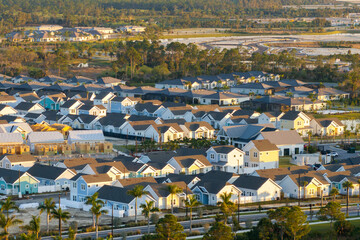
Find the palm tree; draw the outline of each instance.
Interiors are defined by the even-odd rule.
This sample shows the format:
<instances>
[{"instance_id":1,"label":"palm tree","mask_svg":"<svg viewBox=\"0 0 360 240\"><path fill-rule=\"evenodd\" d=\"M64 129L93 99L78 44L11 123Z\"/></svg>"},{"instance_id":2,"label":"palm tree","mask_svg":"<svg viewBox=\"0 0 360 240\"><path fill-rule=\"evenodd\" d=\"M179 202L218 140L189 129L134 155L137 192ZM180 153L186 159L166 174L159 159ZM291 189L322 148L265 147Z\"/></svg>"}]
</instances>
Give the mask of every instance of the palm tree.
<instances>
[{"instance_id":1,"label":"palm tree","mask_svg":"<svg viewBox=\"0 0 360 240\"><path fill-rule=\"evenodd\" d=\"M62 231L62 222L66 223L67 221L70 217L70 213L66 211L62 211L62 209L60 208L56 209L53 209L51 213L52 213L53 217L59 220L59 235L61 239Z\"/></svg>"},{"instance_id":2,"label":"palm tree","mask_svg":"<svg viewBox=\"0 0 360 240\"><path fill-rule=\"evenodd\" d=\"M185 205L188 209L189 207L190 213L190 234L192 231L192 209L195 207L199 206L201 204L196 198L194 195L192 195L188 197L185 201Z\"/></svg>"},{"instance_id":3,"label":"palm tree","mask_svg":"<svg viewBox=\"0 0 360 240\"><path fill-rule=\"evenodd\" d=\"M308 153L309 153L311 141L312 133L313 132L309 131L307 132L308 138L308 145L307 149Z\"/></svg>"},{"instance_id":4,"label":"palm tree","mask_svg":"<svg viewBox=\"0 0 360 240\"><path fill-rule=\"evenodd\" d=\"M349 199L350 189L352 189L354 187L352 182L347 181L343 183L342 186L344 188L346 188L347 194L347 201L346 212L346 216L348 216Z\"/></svg>"},{"instance_id":5,"label":"palm tree","mask_svg":"<svg viewBox=\"0 0 360 240\"><path fill-rule=\"evenodd\" d=\"M138 198L140 198L145 195L149 194L149 192L148 191L144 191L144 187L141 185L136 185L132 190L128 190L127 194L132 196L135 197L135 223L137 223L137 216L138 202Z\"/></svg>"},{"instance_id":6,"label":"palm tree","mask_svg":"<svg viewBox=\"0 0 360 240\"><path fill-rule=\"evenodd\" d=\"M91 209L90 209L93 214L95 215L96 221L96 239L98 239L98 233L99 223L99 219L102 214L107 214L108 212L107 210L103 209L102 208L103 205L101 204L95 204L97 205L93 205Z\"/></svg>"},{"instance_id":7,"label":"palm tree","mask_svg":"<svg viewBox=\"0 0 360 240\"><path fill-rule=\"evenodd\" d=\"M95 206L99 204L103 205L105 203L102 200L98 199L98 192L96 192L91 196L86 198L85 204ZM90 209L91 213L92 212L93 222L93 229L95 229L96 222L95 215Z\"/></svg>"},{"instance_id":8,"label":"palm tree","mask_svg":"<svg viewBox=\"0 0 360 240\"><path fill-rule=\"evenodd\" d=\"M329 194L329 195L333 197L333 201L335 201L336 197L339 193L339 190L336 188L332 188Z\"/></svg>"},{"instance_id":9,"label":"palm tree","mask_svg":"<svg viewBox=\"0 0 360 240\"><path fill-rule=\"evenodd\" d=\"M152 201L146 201L146 203L144 204L142 204L141 203L140 208L144 209L142 211L142 213L148 221L148 235L150 232L150 213L157 212L161 211L158 209L160 208L154 207L154 203L156 202Z\"/></svg>"},{"instance_id":10,"label":"palm tree","mask_svg":"<svg viewBox=\"0 0 360 240\"><path fill-rule=\"evenodd\" d=\"M47 234L49 231L49 225L50 221L52 218L51 211L55 209L55 203L52 198L46 198L48 199L44 199L44 202L37 208L40 210L40 214L43 214L41 213L46 212L47 216L46 218L47 220Z\"/></svg>"},{"instance_id":11,"label":"palm tree","mask_svg":"<svg viewBox=\"0 0 360 240\"><path fill-rule=\"evenodd\" d=\"M29 224L23 227L21 227L29 233L34 235L36 240L42 239L39 237L40 229L41 231L40 222L40 216L32 216L32 220L29 223Z\"/></svg>"},{"instance_id":12,"label":"palm tree","mask_svg":"<svg viewBox=\"0 0 360 240\"><path fill-rule=\"evenodd\" d=\"M306 187L308 184L308 182L306 181L302 181L303 188L304 194L303 196L305 201L306 195Z\"/></svg>"},{"instance_id":13,"label":"palm tree","mask_svg":"<svg viewBox=\"0 0 360 240\"><path fill-rule=\"evenodd\" d=\"M1 213L0 216L0 228L4 229L2 230L4 231L0 234L5 237L5 240L8 240L9 234L8 230L9 228L18 224L21 224L22 222L22 221L18 219L17 220L15 216L6 217L5 215Z\"/></svg>"},{"instance_id":14,"label":"palm tree","mask_svg":"<svg viewBox=\"0 0 360 240\"><path fill-rule=\"evenodd\" d=\"M231 191L230 193L224 192L224 193L220 195L221 202L220 200L217 204L220 208L223 213L225 219L224 220L224 224L227 224L228 217L231 216L235 209L234 210L235 206L234 204L231 200L232 195Z\"/></svg>"},{"instance_id":15,"label":"palm tree","mask_svg":"<svg viewBox=\"0 0 360 240\"><path fill-rule=\"evenodd\" d=\"M173 214L174 197L174 195L175 195L182 192L182 189L180 188L176 185L171 184L173 185L168 185L167 187L167 191L170 193L171 197L171 213Z\"/></svg>"},{"instance_id":16,"label":"palm tree","mask_svg":"<svg viewBox=\"0 0 360 240\"><path fill-rule=\"evenodd\" d=\"M6 212L6 217L9 218L9 214L10 210L14 210L19 211L19 209L16 205L14 201L11 201L11 198L9 197L4 201L0 201L1 208L0 209L1 212Z\"/></svg>"}]
</instances>

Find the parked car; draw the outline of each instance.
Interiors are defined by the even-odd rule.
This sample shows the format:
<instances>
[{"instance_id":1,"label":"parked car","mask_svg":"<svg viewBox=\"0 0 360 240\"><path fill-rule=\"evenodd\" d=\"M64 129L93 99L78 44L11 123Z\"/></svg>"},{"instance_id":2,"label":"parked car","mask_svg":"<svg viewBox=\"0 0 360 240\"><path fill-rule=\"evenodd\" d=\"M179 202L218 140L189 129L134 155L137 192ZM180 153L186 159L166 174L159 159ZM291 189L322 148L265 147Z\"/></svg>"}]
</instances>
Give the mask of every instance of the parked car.
<instances>
[{"instance_id":1,"label":"parked car","mask_svg":"<svg viewBox=\"0 0 360 240\"><path fill-rule=\"evenodd\" d=\"M328 152L327 156L335 157L339 156L337 152L333 151L329 153Z\"/></svg>"}]
</instances>

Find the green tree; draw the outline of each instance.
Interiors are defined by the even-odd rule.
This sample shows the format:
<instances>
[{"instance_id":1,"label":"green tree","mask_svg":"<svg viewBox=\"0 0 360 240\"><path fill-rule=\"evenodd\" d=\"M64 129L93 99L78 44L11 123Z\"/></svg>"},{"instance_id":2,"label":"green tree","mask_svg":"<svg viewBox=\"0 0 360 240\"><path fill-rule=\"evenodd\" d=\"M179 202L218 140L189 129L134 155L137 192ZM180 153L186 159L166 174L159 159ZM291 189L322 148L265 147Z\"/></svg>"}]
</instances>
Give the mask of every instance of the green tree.
<instances>
[{"instance_id":1,"label":"green tree","mask_svg":"<svg viewBox=\"0 0 360 240\"><path fill-rule=\"evenodd\" d=\"M95 229L96 225L96 218L95 213L91 210L96 210L96 208L98 205L102 205L105 203L102 200L98 199L98 192L95 192L93 195L86 198L85 204L90 205L93 207L95 206L95 208L91 208L90 210L92 214L93 225L93 229Z\"/></svg>"},{"instance_id":2,"label":"green tree","mask_svg":"<svg viewBox=\"0 0 360 240\"><path fill-rule=\"evenodd\" d=\"M131 196L135 197L135 221L137 224L137 216L138 202L138 198L140 198L145 195L149 194L149 192L148 191L144 191L144 187L141 185L136 185L132 190L128 190L127 194Z\"/></svg>"},{"instance_id":3,"label":"green tree","mask_svg":"<svg viewBox=\"0 0 360 240\"><path fill-rule=\"evenodd\" d=\"M226 225L222 222L215 222L215 223L210 229L204 236L202 239L205 240L230 240L234 239L234 235L232 232L231 227L230 227Z\"/></svg>"},{"instance_id":4,"label":"green tree","mask_svg":"<svg viewBox=\"0 0 360 240\"><path fill-rule=\"evenodd\" d=\"M331 220L331 222L335 220L341 220L345 219L344 213L341 212L341 205L338 203L333 201L331 202L330 202L325 206L321 208L320 209L317 214L318 215L320 219L327 220L328 218L328 216Z\"/></svg>"},{"instance_id":5,"label":"green tree","mask_svg":"<svg viewBox=\"0 0 360 240\"><path fill-rule=\"evenodd\" d=\"M354 229L354 227L351 223L350 221L343 220L339 220L334 223L334 229L338 236L339 237L347 237L351 236L352 233Z\"/></svg>"},{"instance_id":6,"label":"green tree","mask_svg":"<svg viewBox=\"0 0 360 240\"><path fill-rule=\"evenodd\" d=\"M99 220L101 215L109 213L108 212L108 211L104 209L102 209L103 204L97 203L93 205L90 210L95 216L96 224L96 239L98 239Z\"/></svg>"},{"instance_id":7,"label":"green tree","mask_svg":"<svg viewBox=\"0 0 360 240\"><path fill-rule=\"evenodd\" d=\"M287 213L286 217L285 228L286 233L294 240L300 239L305 236L310 232L310 228L308 223L307 222L306 223L307 217L301 209L301 208L297 206L292 206Z\"/></svg>"},{"instance_id":8,"label":"green tree","mask_svg":"<svg viewBox=\"0 0 360 240\"><path fill-rule=\"evenodd\" d=\"M70 213L66 211L61 211L63 210L59 207L58 209L54 209L52 210L52 214L54 218L59 220L59 235L61 239L62 233L62 222L66 223L67 221L70 217Z\"/></svg>"},{"instance_id":9,"label":"green tree","mask_svg":"<svg viewBox=\"0 0 360 240\"><path fill-rule=\"evenodd\" d=\"M14 201L13 202L9 196L5 201L1 200L0 203L1 206L0 211L4 213L5 211L6 213L6 217L9 218L9 212L12 210L19 211L19 209L16 205Z\"/></svg>"},{"instance_id":10,"label":"green tree","mask_svg":"<svg viewBox=\"0 0 360 240\"><path fill-rule=\"evenodd\" d=\"M156 230L157 234L156 238L159 240L185 240L186 238L186 234L182 232L185 230L181 224L177 222L177 219L174 215L170 214L166 214L163 219L162 217L156 225Z\"/></svg>"},{"instance_id":11,"label":"green tree","mask_svg":"<svg viewBox=\"0 0 360 240\"><path fill-rule=\"evenodd\" d=\"M188 197L184 202L185 202L185 205L188 209L189 207L190 213L190 234L192 231L192 211L194 207L198 207L201 203L198 201L194 195L192 195Z\"/></svg>"},{"instance_id":12,"label":"green tree","mask_svg":"<svg viewBox=\"0 0 360 240\"><path fill-rule=\"evenodd\" d=\"M40 225L40 216L32 216L32 218L28 225L23 226L22 228L27 231L27 233L32 235L34 239L38 240L39 239L41 238L39 236L41 228Z\"/></svg>"},{"instance_id":13,"label":"green tree","mask_svg":"<svg viewBox=\"0 0 360 240\"><path fill-rule=\"evenodd\" d=\"M287 215L290 209L289 207L278 207L280 208L276 208L276 210L269 210L267 213L268 217L271 219L275 220L277 225L279 226L280 232L280 239L283 240L285 229L286 225Z\"/></svg>"},{"instance_id":14,"label":"green tree","mask_svg":"<svg viewBox=\"0 0 360 240\"><path fill-rule=\"evenodd\" d=\"M170 193L171 197L171 213L173 214L174 197L177 193L178 194L182 192L182 189L176 185L172 184L171 184L167 186L167 191Z\"/></svg>"},{"instance_id":15,"label":"green tree","mask_svg":"<svg viewBox=\"0 0 360 240\"><path fill-rule=\"evenodd\" d=\"M52 216L51 211L55 209L55 203L52 198L47 198L43 200L45 201L37 208L40 210L40 214L43 214L41 213L46 212L47 228L47 234L49 231L49 227L50 221L52 218Z\"/></svg>"},{"instance_id":16,"label":"green tree","mask_svg":"<svg viewBox=\"0 0 360 240\"><path fill-rule=\"evenodd\" d=\"M332 188L329 194L329 195L333 197L333 201L335 201L337 195L339 195L339 190L336 188Z\"/></svg>"},{"instance_id":17,"label":"green tree","mask_svg":"<svg viewBox=\"0 0 360 240\"><path fill-rule=\"evenodd\" d=\"M9 228L22 223L22 221L18 219L17 220L15 216L6 216L2 213L0 213L0 228L4 229L3 230L2 234L0 235L5 237L5 240L8 240L9 236Z\"/></svg>"},{"instance_id":18,"label":"green tree","mask_svg":"<svg viewBox=\"0 0 360 240\"><path fill-rule=\"evenodd\" d=\"M220 195L220 200L217 204L219 207L220 205L220 210L222 211L224 218L224 224L227 224L228 218L233 215L233 214L235 210L235 204L231 201L232 195L231 191L230 193L225 192Z\"/></svg>"},{"instance_id":19,"label":"green tree","mask_svg":"<svg viewBox=\"0 0 360 240\"><path fill-rule=\"evenodd\" d=\"M344 188L346 188L347 195L346 210L346 216L348 216L349 199L350 193L350 189L352 189L354 187L352 182L347 181L343 183L342 186Z\"/></svg>"},{"instance_id":20,"label":"green tree","mask_svg":"<svg viewBox=\"0 0 360 240\"><path fill-rule=\"evenodd\" d=\"M144 215L148 222L148 233L150 233L150 213L158 212L160 211L159 208L155 207L154 206L155 202L153 201L146 201L146 203L140 205L140 208L142 208L142 214Z\"/></svg>"}]
</instances>

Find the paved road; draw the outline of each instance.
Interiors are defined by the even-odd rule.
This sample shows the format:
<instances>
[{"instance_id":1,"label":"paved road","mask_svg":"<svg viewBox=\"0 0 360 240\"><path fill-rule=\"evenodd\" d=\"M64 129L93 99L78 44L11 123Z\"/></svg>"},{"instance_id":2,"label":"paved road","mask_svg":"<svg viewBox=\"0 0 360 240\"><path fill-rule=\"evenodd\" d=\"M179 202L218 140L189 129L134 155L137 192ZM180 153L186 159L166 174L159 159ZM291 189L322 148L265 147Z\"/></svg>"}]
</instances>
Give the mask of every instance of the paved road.
<instances>
[{"instance_id":1,"label":"paved road","mask_svg":"<svg viewBox=\"0 0 360 240\"><path fill-rule=\"evenodd\" d=\"M267 217L266 211L261 213L255 213L247 215L241 215L240 218L241 226L245 228L245 222L251 221L253 226L255 226L261 218ZM114 229L114 235L121 235L125 233L134 232L140 231L141 234L147 234L148 226L138 226L136 227L122 228L118 229ZM213 218L208 218L206 219L197 219L193 220L193 225L201 223L202 224L211 223L216 220ZM356 206L349 206L349 217L355 217L360 215ZM313 220L311 221L317 220L316 213L318 209L312 211L312 217L309 210L305 210L304 213L308 215L308 220ZM86 238L90 237L95 238L95 234L94 231L89 233L81 233L77 234L77 238ZM111 234L111 230L99 231L99 237L105 237ZM190 221L182 221L181 224L185 229L189 229ZM130 236L126 239L137 239L141 238L141 236ZM155 232L155 225L150 225L150 232ZM51 240L53 237L43 237L42 240ZM346 213L346 207L342 207L342 212ZM196 228L201 232L203 232L203 228ZM117 239L122 239L120 238L114 238ZM67 236L62 236L65 237Z\"/></svg>"}]
</instances>

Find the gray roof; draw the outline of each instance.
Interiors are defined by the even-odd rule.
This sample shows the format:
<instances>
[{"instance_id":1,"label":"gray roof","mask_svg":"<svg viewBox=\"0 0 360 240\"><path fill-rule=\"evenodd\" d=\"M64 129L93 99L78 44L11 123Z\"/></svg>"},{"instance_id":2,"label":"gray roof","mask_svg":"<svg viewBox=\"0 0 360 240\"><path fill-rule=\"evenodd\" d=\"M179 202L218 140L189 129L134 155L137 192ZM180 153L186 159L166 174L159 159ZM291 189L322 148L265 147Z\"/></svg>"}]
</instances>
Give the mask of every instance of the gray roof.
<instances>
[{"instance_id":1,"label":"gray roof","mask_svg":"<svg viewBox=\"0 0 360 240\"><path fill-rule=\"evenodd\" d=\"M128 188L114 187L116 186L103 185L98 191L98 198L100 199L117 202L122 203L129 203L135 198L132 196L127 193L129 189Z\"/></svg>"},{"instance_id":2,"label":"gray roof","mask_svg":"<svg viewBox=\"0 0 360 240\"><path fill-rule=\"evenodd\" d=\"M228 154L229 153L235 149L237 148L231 145L220 145L218 146L213 146L212 148L218 153Z\"/></svg>"},{"instance_id":3,"label":"gray roof","mask_svg":"<svg viewBox=\"0 0 360 240\"><path fill-rule=\"evenodd\" d=\"M28 173L37 178L39 178L55 180L66 171L67 171L67 168L64 168L51 166L40 164L36 164L31 167L31 168L27 170Z\"/></svg>"},{"instance_id":4,"label":"gray roof","mask_svg":"<svg viewBox=\"0 0 360 240\"><path fill-rule=\"evenodd\" d=\"M259 177L247 175L240 175L233 183L236 187L249 189L258 190L265 182L269 180L268 178Z\"/></svg>"}]
</instances>

